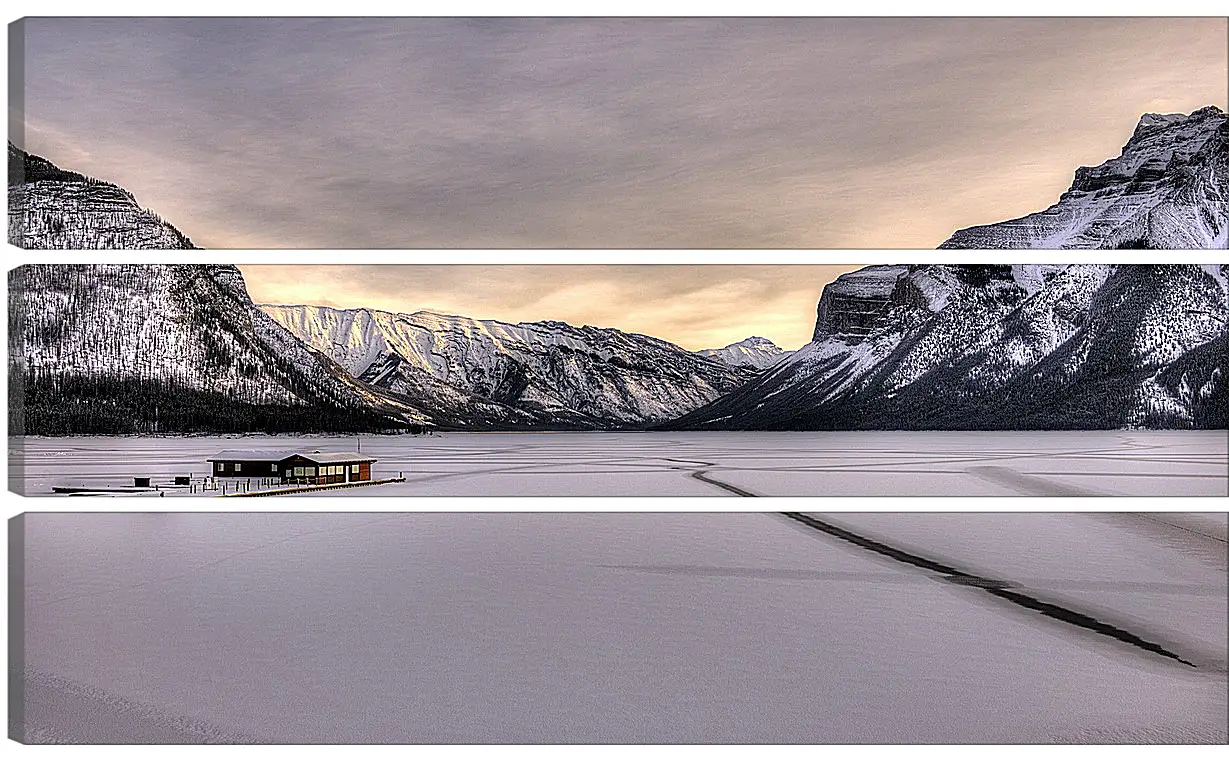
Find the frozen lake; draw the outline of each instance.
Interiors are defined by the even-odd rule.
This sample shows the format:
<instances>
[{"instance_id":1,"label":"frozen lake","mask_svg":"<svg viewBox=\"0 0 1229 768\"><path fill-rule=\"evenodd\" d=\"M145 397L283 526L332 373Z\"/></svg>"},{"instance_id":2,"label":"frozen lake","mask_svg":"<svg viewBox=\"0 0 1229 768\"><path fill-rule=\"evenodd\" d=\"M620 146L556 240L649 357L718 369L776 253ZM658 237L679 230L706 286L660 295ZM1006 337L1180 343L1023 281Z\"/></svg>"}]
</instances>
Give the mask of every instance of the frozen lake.
<instances>
[{"instance_id":1,"label":"frozen lake","mask_svg":"<svg viewBox=\"0 0 1229 768\"><path fill-rule=\"evenodd\" d=\"M889 558L774 513L211 514L33 513L23 517L24 622L13 629L26 674L20 696L26 739L36 741L513 742L1221 742L1227 738L1225 516L1097 514L847 514L814 516L1088 615L1177 653L1190 665L998 598L983 589Z\"/></svg>"},{"instance_id":2,"label":"frozen lake","mask_svg":"<svg viewBox=\"0 0 1229 768\"><path fill-rule=\"evenodd\" d=\"M466 496L690 496L739 494L760 496L997 495L1065 495L1220 496L1229 492L1229 435L1224 431L1102 432L549 433L450 433L430 437L363 436L362 450L377 458L375 477L406 476L405 483L330 491L329 495ZM153 476L156 482L169 483L173 475L208 474L206 459L217 450L355 450L355 437L214 437L178 438L18 438L9 446L13 489L29 495L50 494L53 485L131 485L133 476Z\"/></svg>"}]
</instances>

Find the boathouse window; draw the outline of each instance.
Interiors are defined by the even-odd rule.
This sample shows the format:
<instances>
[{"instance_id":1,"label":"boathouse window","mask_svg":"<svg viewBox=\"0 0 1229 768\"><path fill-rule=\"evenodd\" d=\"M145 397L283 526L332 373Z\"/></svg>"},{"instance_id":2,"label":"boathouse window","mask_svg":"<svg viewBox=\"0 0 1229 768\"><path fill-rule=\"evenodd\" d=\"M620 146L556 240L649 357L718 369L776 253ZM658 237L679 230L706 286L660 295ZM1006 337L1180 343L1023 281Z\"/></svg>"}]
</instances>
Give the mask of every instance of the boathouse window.
<instances>
[{"instance_id":1,"label":"boathouse window","mask_svg":"<svg viewBox=\"0 0 1229 768\"><path fill-rule=\"evenodd\" d=\"M276 463L272 463L271 466L271 473L272 471L275 475L276 474L278 470L278 466Z\"/></svg>"},{"instance_id":2,"label":"boathouse window","mask_svg":"<svg viewBox=\"0 0 1229 768\"><path fill-rule=\"evenodd\" d=\"M305 468L306 474L308 477L312 477L316 476L316 467L309 466Z\"/></svg>"},{"instance_id":3,"label":"boathouse window","mask_svg":"<svg viewBox=\"0 0 1229 768\"><path fill-rule=\"evenodd\" d=\"M294 475L297 477L301 477L306 475L306 467L299 466L294 468Z\"/></svg>"},{"instance_id":4,"label":"boathouse window","mask_svg":"<svg viewBox=\"0 0 1229 768\"><path fill-rule=\"evenodd\" d=\"M240 463L234 463L233 468L235 472L237 472L241 471L242 464Z\"/></svg>"},{"instance_id":5,"label":"boathouse window","mask_svg":"<svg viewBox=\"0 0 1229 768\"><path fill-rule=\"evenodd\" d=\"M351 471L352 473L356 473L360 472L360 465L358 464L355 464L351 465Z\"/></svg>"},{"instance_id":6,"label":"boathouse window","mask_svg":"<svg viewBox=\"0 0 1229 768\"><path fill-rule=\"evenodd\" d=\"M215 472L220 473L224 471L224 462L215 462Z\"/></svg>"}]
</instances>

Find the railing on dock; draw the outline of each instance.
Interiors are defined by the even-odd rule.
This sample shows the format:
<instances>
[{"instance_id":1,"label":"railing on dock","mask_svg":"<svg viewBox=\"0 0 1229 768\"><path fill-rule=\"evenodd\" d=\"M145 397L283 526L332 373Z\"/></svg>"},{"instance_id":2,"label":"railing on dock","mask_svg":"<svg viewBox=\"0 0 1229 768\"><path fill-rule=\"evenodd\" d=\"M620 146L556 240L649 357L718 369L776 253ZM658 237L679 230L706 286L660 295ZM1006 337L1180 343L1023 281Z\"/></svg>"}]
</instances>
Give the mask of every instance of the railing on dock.
<instances>
[{"instance_id":1,"label":"railing on dock","mask_svg":"<svg viewBox=\"0 0 1229 768\"><path fill-rule=\"evenodd\" d=\"M343 488L349 488L405 482L405 477L398 477L375 480L356 481L336 483L295 485L262 490L239 492L229 494L223 493L222 495L231 497L242 496L264 496L311 492Z\"/></svg>"}]
</instances>

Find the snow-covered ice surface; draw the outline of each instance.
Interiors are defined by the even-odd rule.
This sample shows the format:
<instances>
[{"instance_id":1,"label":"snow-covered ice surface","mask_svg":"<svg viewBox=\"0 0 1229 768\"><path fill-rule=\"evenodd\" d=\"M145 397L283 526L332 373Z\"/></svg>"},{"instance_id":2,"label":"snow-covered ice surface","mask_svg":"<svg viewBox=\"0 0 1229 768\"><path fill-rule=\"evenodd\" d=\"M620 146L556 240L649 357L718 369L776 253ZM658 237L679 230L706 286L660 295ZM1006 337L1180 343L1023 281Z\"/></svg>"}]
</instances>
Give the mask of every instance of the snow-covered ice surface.
<instances>
[{"instance_id":1,"label":"snow-covered ice surface","mask_svg":"<svg viewBox=\"0 0 1229 768\"><path fill-rule=\"evenodd\" d=\"M1189 667L1086 629L1065 624L811 530L779 515L754 513L236 514L65 513L24 515L24 685L18 690L27 741L513 742L1222 742L1227 738L1225 651L1208 643ZM938 552L968 569L1035 581L1045 576L1046 597L1075 603L1156 643L1196 641L1225 613L1224 541L1145 526L1074 514L938 517L914 512L893 517L841 515L848 527L890 532L893 543ZM1161 612L1161 594L1181 595L1192 610ZM1091 578L1101 588L1076 593Z\"/></svg>"},{"instance_id":2,"label":"snow-covered ice surface","mask_svg":"<svg viewBox=\"0 0 1229 768\"><path fill-rule=\"evenodd\" d=\"M375 478L404 476L407 482L326 492L332 495L447 496L691 496L731 494L712 480L757 496L926 495L1109 495L1222 496L1229 493L1229 435L1224 431L1046 432L902 432L448 433L427 437L366 435L362 439L362 451L377 458ZM149 476L166 485L176 475L208 475L207 457L222 449L293 451L355 450L354 436L249 437L13 438L10 443L10 485L17 493L50 495L53 486L131 486L133 476Z\"/></svg>"}]
</instances>

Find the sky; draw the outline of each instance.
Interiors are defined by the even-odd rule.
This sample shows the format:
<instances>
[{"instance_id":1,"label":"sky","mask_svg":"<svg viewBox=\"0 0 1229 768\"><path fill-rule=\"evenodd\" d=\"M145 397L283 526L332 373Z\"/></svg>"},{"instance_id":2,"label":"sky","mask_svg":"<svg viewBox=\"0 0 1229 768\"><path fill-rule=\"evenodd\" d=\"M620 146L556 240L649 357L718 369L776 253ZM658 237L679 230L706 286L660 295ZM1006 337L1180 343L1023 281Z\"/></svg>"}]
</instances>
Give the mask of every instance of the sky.
<instances>
[{"instance_id":1,"label":"sky","mask_svg":"<svg viewBox=\"0 0 1229 768\"><path fill-rule=\"evenodd\" d=\"M958 228L999 221L1046 208L1070 183L1076 168L1115 157L1144 112L1187 112L1211 104L1226 108L1226 19L704 19L39 19L24 20L24 104L9 131L17 142L67 168L119 183L205 248L678 247L932 248Z\"/></svg>"},{"instance_id":2,"label":"sky","mask_svg":"<svg viewBox=\"0 0 1229 768\"><path fill-rule=\"evenodd\" d=\"M428 310L474 318L518 322L552 320L614 328L661 338L692 350L720 347L754 335L766 337L784 348L792 350L810 341L814 327L818 300L826 283L864 265L662 265L303 265L240 265L250 294L257 303L318 305L346 309L363 307L395 312Z\"/></svg>"}]
</instances>

